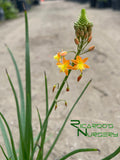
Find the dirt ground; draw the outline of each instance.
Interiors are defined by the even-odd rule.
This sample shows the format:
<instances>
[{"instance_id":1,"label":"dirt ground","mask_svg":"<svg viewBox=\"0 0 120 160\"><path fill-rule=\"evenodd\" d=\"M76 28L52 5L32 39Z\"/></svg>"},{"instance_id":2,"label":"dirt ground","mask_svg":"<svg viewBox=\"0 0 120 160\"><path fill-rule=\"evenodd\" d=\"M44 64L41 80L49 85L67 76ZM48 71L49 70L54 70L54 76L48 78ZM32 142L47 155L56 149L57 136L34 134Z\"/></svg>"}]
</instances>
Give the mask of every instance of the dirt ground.
<instances>
[{"instance_id":1,"label":"dirt ground","mask_svg":"<svg viewBox=\"0 0 120 160\"><path fill-rule=\"evenodd\" d=\"M35 135L37 135L39 128L36 106L39 108L43 121L45 116L45 106L44 83L44 76L43 72L46 71L48 79L49 99L49 103L50 105L55 95L52 91L52 86L57 82L61 83L64 77L64 73L60 73L53 58L53 57L58 51L65 50L77 50L74 41L75 36L73 26L79 15L82 8L86 8L89 19L94 23L93 32L93 39L91 44L96 46L96 50L82 57L90 57L87 63L90 67L90 69L86 69L83 77L79 83L76 80L79 72L72 72L69 78L70 92L66 93L65 88L63 89L62 94L59 98L66 99L68 103L67 109L62 102L58 104L57 111L53 110L49 120L49 123L47 137L49 137L46 143L45 152L47 152L59 130L68 112L72 106L89 79L93 81L72 113L53 151L50 156L49 160L59 160L61 156L75 149L82 148L99 148L102 152L89 152L76 154L67 160L100 160L114 151L120 144L120 68L120 12L109 9L101 10L95 9L91 9L88 4L84 4L62 1L47 1L38 6L34 7L28 12L30 37L31 61L32 86L33 122L33 127ZM5 67L8 71L18 93L17 80L13 64L4 44L5 43L10 47L15 57L19 67L23 83L23 86L25 80L24 73L25 46L24 25L24 14L20 14L18 19L7 21L0 24L0 110L5 116L9 123L16 141L16 145L18 145L18 128L15 103L13 95L5 73ZM77 137L77 129L70 125L71 120L80 120L81 124L113 124L115 128L103 129L95 128L88 129L88 133L95 132L109 132L118 133L118 137L86 137L81 134ZM115 160L120 160L120 154L113 159ZM3 144L2 136L0 136L0 144ZM3 160L1 151L0 153L0 160Z\"/></svg>"}]
</instances>

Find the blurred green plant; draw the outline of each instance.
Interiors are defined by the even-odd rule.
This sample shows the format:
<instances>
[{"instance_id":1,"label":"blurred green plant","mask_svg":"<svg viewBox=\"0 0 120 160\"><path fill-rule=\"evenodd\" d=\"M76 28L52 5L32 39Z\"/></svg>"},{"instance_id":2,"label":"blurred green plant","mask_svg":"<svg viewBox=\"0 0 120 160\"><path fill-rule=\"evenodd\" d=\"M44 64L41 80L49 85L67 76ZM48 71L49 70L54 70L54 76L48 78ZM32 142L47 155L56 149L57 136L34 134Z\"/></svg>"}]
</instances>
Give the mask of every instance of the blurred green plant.
<instances>
[{"instance_id":1,"label":"blurred green plant","mask_svg":"<svg viewBox=\"0 0 120 160\"><path fill-rule=\"evenodd\" d=\"M46 108L46 116L44 122L42 122L40 114L38 108L37 110L39 121L40 126L40 130L37 136L34 141L33 135L32 120L32 112L31 85L31 79L30 60L29 41L28 20L27 16L27 12L25 10L25 26L26 40L25 67L25 75L26 81L25 98L21 79L19 70L16 62L12 53L10 49L6 46L14 64L18 81L20 96L20 104L13 84L7 70L6 71L7 76L11 87L12 89L16 104L17 116L18 120L19 138L19 149L17 150L14 143L14 138L11 131L9 126L3 114L0 111L0 127L4 141L6 149L6 151L0 144L0 147L4 156L6 160L34 160L32 159L41 160L47 160L64 128L67 121L70 115L78 102L79 101L91 82L91 80L87 83L83 90L77 98L75 102L71 108L62 126L53 143L50 148L46 154L44 154L44 147L47 129L48 123L48 119L52 111L63 88L72 70L68 70L68 72L60 86L50 107L49 108L48 96L48 92L47 77L45 72L44 74L45 82L45 86ZM88 52L88 50L85 52L83 52L86 46L91 40L91 30L92 24L87 21L85 14L85 10L83 9L82 8L81 16L79 20L75 25L75 29L76 35L78 39L74 40L77 45L77 51L75 55L75 57L72 64L71 64L74 68L74 62L76 62L76 57L81 54ZM99 151L99 149L93 148L86 148L82 149L77 149L63 156L60 160L64 160L73 155L80 152ZM86 65L81 60L79 65L81 69L81 61L83 66ZM64 56L67 52L63 52L60 56ZM86 32L86 33L88 28L88 34L82 34ZM35 158L35 154L36 152L37 156Z\"/></svg>"},{"instance_id":2,"label":"blurred green plant","mask_svg":"<svg viewBox=\"0 0 120 160\"><path fill-rule=\"evenodd\" d=\"M13 2L6 0L0 0L0 7L3 8L4 11L5 19L11 19L16 18L18 14L18 10L15 8L14 4L11 3Z\"/></svg>"}]
</instances>

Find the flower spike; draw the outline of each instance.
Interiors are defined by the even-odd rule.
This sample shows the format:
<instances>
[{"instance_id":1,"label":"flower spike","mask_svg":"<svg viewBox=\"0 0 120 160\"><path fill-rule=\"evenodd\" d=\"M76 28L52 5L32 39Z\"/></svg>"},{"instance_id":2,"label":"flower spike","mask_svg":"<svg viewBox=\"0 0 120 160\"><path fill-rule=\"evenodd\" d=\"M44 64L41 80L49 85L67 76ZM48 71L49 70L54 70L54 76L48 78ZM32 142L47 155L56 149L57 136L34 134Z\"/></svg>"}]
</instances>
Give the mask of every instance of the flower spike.
<instances>
[{"instance_id":1,"label":"flower spike","mask_svg":"<svg viewBox=\"0 0 120 160\"><path fill-rule=\"evenodd\" d=\"M86 40L87 35L90 36L92 31L93 24L90 22L89 21L86 16L86 12L84 8L83 10L82 8L80 17L78 21L74 23L74 27L76 35L79 41L81 37L83 40L85 38Z\"/></svg>"}]
</instances>

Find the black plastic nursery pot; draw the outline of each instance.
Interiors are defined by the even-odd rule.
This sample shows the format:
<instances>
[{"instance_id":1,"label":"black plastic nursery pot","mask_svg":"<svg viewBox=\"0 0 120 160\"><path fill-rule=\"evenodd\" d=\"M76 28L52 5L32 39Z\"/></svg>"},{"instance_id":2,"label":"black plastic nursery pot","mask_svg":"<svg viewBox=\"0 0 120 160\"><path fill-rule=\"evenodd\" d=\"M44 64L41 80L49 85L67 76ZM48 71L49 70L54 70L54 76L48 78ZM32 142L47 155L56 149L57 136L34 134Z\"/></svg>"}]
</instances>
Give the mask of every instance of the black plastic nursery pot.
<instances>
[{"instance_id":1,"label":"black plastic nursery pot","mask_svg":"<svg viewBox=\"0 0 120 160\"><path fill-rule=\"evenodd\" d=\"M112 7L112 0L108 0L107 8L108 7Z\"/></svg>"},{"instance_id":2,"label":"black plastic nursery pot","mask_svg":"<svg viewBox=\"0 0 120 160\"><path fill-rule=\"evenodd\" d=\"M33 5L40 5L40 0L34 0L33 3Z\"/></svg>"},{"instance_id":3,"label":"black plastic nursery pot","mask_svg":"<svg viewBox=\"0 0 120 160\"><path fill-rule=\"evenodd\" d=\"M88 0L75 0L82 3L84 3L88 2Z\"/></svg>"},{"instance_id":4,"label":"black plastic nursery pot","mask_svg":"<svg viewBox=\"0 0 120 160\"><path fill-rule=\"evenodd\" d=\"M106 8L107 6L106 2L107 4L107 2L103 0L104 1L100 0L97 0L97 2L96 7L99 8Z\"/></svg>"},{"instance_id":5,"label":"black plastic nursery pot","mask_svg":"<svg viewBox=\"0 0 120 160\"><path fill-rule=\"evenodd\" d=\"M16 0L16 5L19 11L19 12L23 12L24 10L24 6L26 10L29 10L31 8L31 4L29 2L29 4L24 0Z\"/></svg>"},{"instance_id":6,"label":"black plastic nursery pot","mask_svg":"<svg viewBox=\"0 0 120 160\"><path fill-rule=\"evenodd\" d=\"M97 0L91 0L89 1L90 3L90 7L94 7L95 9Z\"/></svg>"},{"instance_id":7,"label":"black plastic nursery pot","mask_svg":"<svg viewBox=\"0 0 120 160\"><path fill-rule=\"evenodd\" d=\"M112 8L115 10L120 10L120 0L112 0Z\"/></svg>"}]
</instances>

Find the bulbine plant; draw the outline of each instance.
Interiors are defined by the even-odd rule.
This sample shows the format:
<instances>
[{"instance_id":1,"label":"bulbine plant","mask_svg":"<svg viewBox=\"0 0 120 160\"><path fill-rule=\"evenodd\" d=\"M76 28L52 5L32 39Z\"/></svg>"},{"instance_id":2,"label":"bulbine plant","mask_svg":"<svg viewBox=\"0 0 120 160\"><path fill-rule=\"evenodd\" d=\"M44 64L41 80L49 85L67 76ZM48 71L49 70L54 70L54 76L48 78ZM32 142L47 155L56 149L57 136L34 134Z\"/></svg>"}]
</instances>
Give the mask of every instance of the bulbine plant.
<instances>
[{"instance_id":1,"label":"bulbine plant","mask_svg":"<svg viewBox=\"0 0 120 160\"><path fill-rule=\"evenodd\" d=\"M10 49L6 46L14 64L16 72L19 87L20 97L20 105L14 86L7 70L6 71L7 76L15 98L17 114L18 121L19 137L19 146L16 150L14 143L14 138L11 131L9 126L3 114L0 112L0 126L5 145L6 149L5 149L0 145L3 154L6 160L48 160L51 153L64 127L70 115L78 102L90 84L91 80L87 83L83 90L80 94L71 108L63 124L53 142L50 148L45 155L44 148L46 135L48 124L49 117L53 109L57 109L57 106L60 100L58 99L61 92L65 84L67 84L66 91L69 91L69 85L67 81L72 70L79 70L80 74L78 75L77 80L78 82L83 76L83 70L90 67L86 64L85 64L88 58L82 58L81 55L85 54L93 50L95 46L85 49L92 39L92 30L93 24L89 22L86 16L85 9L81 9L81 15L78 21L74 24L75 34L76 35L75 42L77 46L77 51L72 51L74 56L73 59L69 60L66 59L67 55L69 52L65 51L59 52L53 58L58 61L56 64L60 70L60 72L65 72L65 77L60 85L53 85L53 93L55 90L55 88L58 89L51 105L49 107L48 98L48 93L47 78L46 73L44 73L45 83L46 110L46 116L43 122L42 122L40 114L38 109L37 109L40 127L40 130L38 134L34 139L33 133L32 120L32 114L31 91L31 79L30 60L29 39L28 22L27 13L25 9L25 28L26 40L25 44L26 48L25 57L25 82L26 86L25 93L24 92L19 70L15 59ZM73 155L79 152L99 151L99 149L93 148L81 148L83 149L78 149L71 152L67 154L60 158L60 160L64 160ZM66 106L68 102L64 101Z\"/></svg>"}]
</instances>

